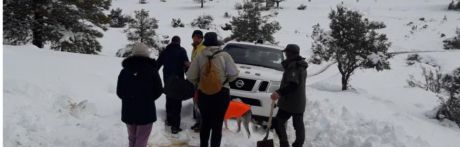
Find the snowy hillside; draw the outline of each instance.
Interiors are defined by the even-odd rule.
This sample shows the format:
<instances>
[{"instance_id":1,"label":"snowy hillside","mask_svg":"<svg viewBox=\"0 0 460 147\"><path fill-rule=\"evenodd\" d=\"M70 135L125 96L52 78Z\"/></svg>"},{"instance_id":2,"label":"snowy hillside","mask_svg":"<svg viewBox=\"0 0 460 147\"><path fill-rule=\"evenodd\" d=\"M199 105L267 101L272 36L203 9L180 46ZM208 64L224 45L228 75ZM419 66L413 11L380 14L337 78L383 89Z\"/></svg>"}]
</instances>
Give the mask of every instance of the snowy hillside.
<instances>
[{"instance_id":1,"label":"snowy hillside","mask_svg":"<svg viewBox=\"0 0 460 147\"><path fill-rule=\"evenodd\" d=\"M328 27L329 23L328 16L331 10L343 1L345 6L354 10L358 10L371 20L384 22L388 27L381 31L388 35L389 41L393 42L391 50L396 51L421 50L442 50L442 41L446 38L441 38L441 34L453 37L456 27L460 27L460 15L454 11L447 11L447 5L451 0L359 0L359 3L355 0L310 0L287 0L279 4L282 9L263 12L266 14L279 14L272 19L279 22L282 28L274 36L280 47L290 43L298 43L303 50L302 53L306 54L310 53L312 26L318 23L324 28ZM205 4L203 9L200 8L200 4L190 0L165 0L168 2L161 2L158 0L150 0L149 3L142 5L132 1L120 0L113 0L112 8L122 8L124 14L134 16L134 10L146 9L150 11L150 16L159 20L157 34L170 36L177 35L181 37L183 46L190 48L191 38L192 31L198 28L191 28L190 23L200 15L211 15L214 19L213 23L216 27L211 31L216 31L223 38L227 37L232 33L229 31L223 31L220 27L231 20L231 18L224 18L224 13L227 12L232 16L237 16L238 12L235 8L235 3L242 3L244 0L214 0ZM103 47L102 54L113 56L118 49L124 47L127 43L126 34L123 34L123 29L110 29L101 40ZM172 28L171 23L173 18L180 18L185 25L185 28ZM297 7L302 4L308 5L306 10L297 10ZM411 33L413 27L416 28L411 35ZM448 20L443 20L445 16ZM424 21L419 20L424 17Z\"/></svg>"},{"instance_id":2,"label":"snowy hillside","mask_svg":"<svg viewBox=\"0 0 460 147\"><path fill-rule=\"evenodd\" d=\"M126 126L121 122L121 103L115 93L117 76L121 68L122 58L115 57L116 50L125 46L128 42L122 29L110 28L100 40L103 47L101 55L87 55L59 52L46 49L39 49L31 45L21 46L12 46L4 45L4 146L11 147L21 146L56 147L64 146L77 147L111 147L128 146ZM410 74L421 74L419 65L407 66L405 60L408 55L402 54L390 59L391 70L380 72L369 70L358 70L351 78L352 90L342 92L340 85L340 76L335 65L317 76L307 79L307 96L309 100L304 119L307 132L306 146L311 147L457 147L460 143L460 129L451 122L442 122L426 117L439 103L434 94L415 88L408 88L406 82ZM460 13L445 10L450 0L358 0L346 0L343 5L359 11L372 20L384 22L388 27L382 30L392 43L391 51L443 51L441 34L452 36L456 27L460 27ZM234 5L242 0L214 0L205 4L205 8L201 9L193 0L167 0L163 3L159 0L150 0L148 4L140 5L137 1L113 0L112 8L122 7L124 13L132 15L134 11L143 8L150 11L150 15L159 20L158 35L179 35L182 39L182 45L190 52L191 34L194 29L190 27L190 22L200 15L208 14L213 16L217 32L224 38L231 34L220 29L220 25L227 23L231 20L223 17L225 12L237 15ZM309 57L311 42L310 36L313 24L320 23L324 29L328 26L328 14L341 0L288 0L279 4L283 8L265 13L280 13L273 19L280 22L282 29L274 35L280 46L295 42L301 46L303 55ZM222 146L233 147L239 146L250 147L256 146L256 141L261 140L263 135L262 130L252 129L255 133L248 139L245 132L236 133L236 122L229 122L231 130L224 130ZM165 111L164 106L165 98L161 97L156 102L159 119L154 125L148 144L153 147L170 145L170 135L164 126ZM420 55L429 57L442 66L442 72L449 72L460 66L460 51L420 53ZM187 129L194 123L191 117L191 102L186 100L183 104L182 119L182 127L186 130L179 134L178 140L187 142L187 146L195 146L199 144L199 135ZM172 18L180 18L185 24L185 28L174 28L170 25ZM291 143L295 137L293 127L288 124L288 133ZM312 65L308 70L313 73L325 65ZM301 3L308 6L306 10L302 11L296 9Z\"/></svg>"}]
</instances>

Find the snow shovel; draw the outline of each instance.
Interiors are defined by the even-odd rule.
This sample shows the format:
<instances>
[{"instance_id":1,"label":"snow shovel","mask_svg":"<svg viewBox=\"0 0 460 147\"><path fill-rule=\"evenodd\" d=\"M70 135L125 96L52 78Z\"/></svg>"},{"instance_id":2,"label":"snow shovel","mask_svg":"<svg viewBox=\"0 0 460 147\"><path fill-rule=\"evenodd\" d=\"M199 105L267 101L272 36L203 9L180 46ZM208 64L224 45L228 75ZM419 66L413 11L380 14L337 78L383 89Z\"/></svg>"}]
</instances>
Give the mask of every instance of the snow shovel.
<instances>
[{"instance_id":1,"label":"snow shovel","mask_svg":"<svg viewBox=\"0 0 460 147\"><path fill-rule=\"evenodd\" d=\"M257 142L257 147L274 147L274 144L273 139L268 139L269 134L272 123L272 118L275 102L273 99L272 102L270 112L268 123L267 130L266 134L263 140Z\"/></svg>"}]
</instances>

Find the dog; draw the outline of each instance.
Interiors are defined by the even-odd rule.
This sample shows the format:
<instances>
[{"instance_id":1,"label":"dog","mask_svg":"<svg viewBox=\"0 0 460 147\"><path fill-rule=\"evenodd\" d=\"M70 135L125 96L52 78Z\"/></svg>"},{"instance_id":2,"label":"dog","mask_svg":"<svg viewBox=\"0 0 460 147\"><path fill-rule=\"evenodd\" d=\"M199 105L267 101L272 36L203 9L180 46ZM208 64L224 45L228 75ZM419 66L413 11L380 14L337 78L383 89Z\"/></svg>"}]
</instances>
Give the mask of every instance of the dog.
<instances>
[{"instance_id":1,"label":"dog","mask_svg":"<svg viewBox=\"0 0 460 147\"><path fill-rule=\"evenodd\" d=\"M248 138L250 138L251 133L249 129L249 123L252 122L252 113L250 105L248 105L244 103L239 99L235 99L230 102L230 103L225 115L224 120L225 128L228 129L228 125L227 120L230 119L237 119L237 123L238 127L237 133L241 131L241 123L243 123L243 125L248 135Z\"/></svg>"}]
</instances>

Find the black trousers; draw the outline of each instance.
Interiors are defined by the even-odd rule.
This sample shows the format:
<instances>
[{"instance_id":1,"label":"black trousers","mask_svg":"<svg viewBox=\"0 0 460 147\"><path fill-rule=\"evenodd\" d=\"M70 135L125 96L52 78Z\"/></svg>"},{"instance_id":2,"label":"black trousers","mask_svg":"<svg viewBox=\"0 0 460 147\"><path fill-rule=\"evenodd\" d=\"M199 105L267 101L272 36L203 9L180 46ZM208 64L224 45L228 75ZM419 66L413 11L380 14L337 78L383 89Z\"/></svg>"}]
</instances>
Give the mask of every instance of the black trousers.
<instances>
[{"instance_id":1,"label":"black trousers","mask_svg":"<svg viewBox=\"0 0 460 147\"><path fill-rule=\"evenodd\" d=\"M166 122L169 126L173 127L180 128L181 116L182 101L181 98L177 98L168 96L166 94ZM168 79L174 75L163 75L163 80L166 85L168 83Z\"/></svg>"},{"instance_id":2,"label":"black trousers","mask_svg":"<svg viewBox=\"0 0 460 147\"><path fill-rule=\"evenodd\" d=\"M201 113L199 112L200 111L194 108L196 107L200 108L199 107L197 103L194 103L193 106L194 107L193 110L193 116L196 121L196 124L200 125L201 121Z\"/></svg>"},{"instance_id":3,"label":"black trousers","mask_svg":"<svg viewBox=\"0 0 460 147\"><path fill-rule=\"evenodd\" d=\"M303 120L303 113L290 113L279 109L275 119L274 124L275 130L279 138L280 142L280 147L289 147L288 136L287 138L286 128L286 124L287 120L291 117L293 118L293 126L295 130L296 138L292 146L295 147L302 147L305 140L305 128Z\"/></svg>"},{"instance_id":4,"label":"black trousers","mask_svg":"<svg viewBox=\"0 0 460 147\"><path fill-rule=\"evenodd\" d=\"M180 128L181 116L182 100L178 99L180 98L175 98L167 97L166 100L166 107L167 119L166 117L167 125L168 123L171 127Z\"/></svg>"},{"instance_id":5,"label":"black trousers","mask_svg":"<svg viewBox=\"0 0 460 147\"><path fill-rule=\"evenodd\" d=\"M221 88L223 89L218 93L213 95L207 95L199 91L199 107L201 114L202 119L201 123L200 136L200 147L208 147L210 134L211 136L211 147L219 147L221 142L222 134L222 127L225 113L229 105L230 99L229 89L225 88Z\"/></svg>"},{"instance_id":6,"label":"black trousers","mask_svg":"<svg viewBox=\"0 0 460 147\"><path fill-rule=\"evenodd\" d=\"M195 96L197 97L193 97L193 117L196 121L196 124L200 124L201 122L201 115L198 109L199 109L198 103L199 97L197 93L199 93L199 91L196 91Z\"/></svg>"}]
</instances>

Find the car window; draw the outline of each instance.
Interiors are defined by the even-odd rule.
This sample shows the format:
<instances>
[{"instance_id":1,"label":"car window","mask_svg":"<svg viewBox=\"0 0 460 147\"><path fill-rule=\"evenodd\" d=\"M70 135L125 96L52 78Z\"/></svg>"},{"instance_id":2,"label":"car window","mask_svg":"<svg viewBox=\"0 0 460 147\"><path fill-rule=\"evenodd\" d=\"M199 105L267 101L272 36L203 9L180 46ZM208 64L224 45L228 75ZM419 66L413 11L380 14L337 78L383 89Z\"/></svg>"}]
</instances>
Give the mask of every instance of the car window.
<instances>
[{"instance_id":1,"label":"car window","mask_svg":"<svg viewBox=\"0 0 460 147\"><path fill-rule=\"evenodd\" d=\"M284 57L282 51L278 49L258 46L253 45L235 44L230 44L226 46L225 46L224 50L230 54L237 64L245 64L249 65L260 66L273 69L282 71L283 69L281 63L283 61Z\"/></svg>"}]
</instances>

